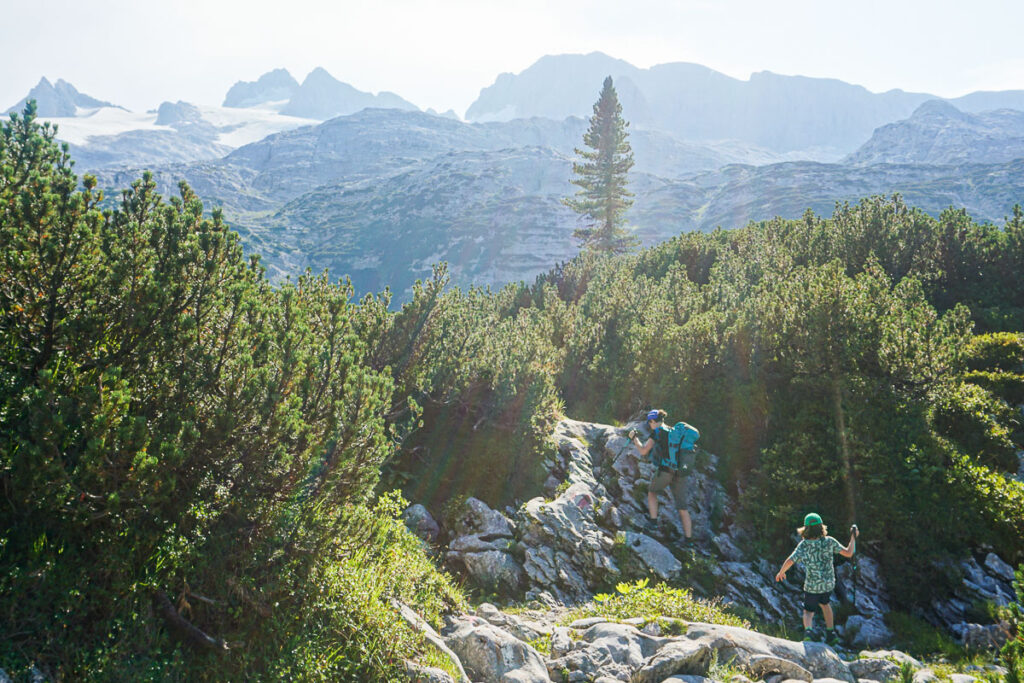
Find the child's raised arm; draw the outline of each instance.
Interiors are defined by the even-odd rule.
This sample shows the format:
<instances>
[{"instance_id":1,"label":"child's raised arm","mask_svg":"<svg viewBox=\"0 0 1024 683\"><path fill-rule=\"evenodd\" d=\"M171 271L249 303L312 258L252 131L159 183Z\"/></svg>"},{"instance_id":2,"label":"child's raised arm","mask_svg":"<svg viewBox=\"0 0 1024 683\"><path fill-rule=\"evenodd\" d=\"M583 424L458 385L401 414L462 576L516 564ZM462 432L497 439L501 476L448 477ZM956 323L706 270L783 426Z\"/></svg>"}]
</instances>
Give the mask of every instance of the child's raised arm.
<instances>
[{"instance_id":1,"label":"child's raised arm","mask_svg":"<svg viewBox=\"0 0 1024 683\"><path fill-rule=\"evenodd\" d=\"M851 525L851 534L850 539L846 547L838 553L844 557L849 558L853 556L855 552L856 539L859 535L859 531L856 525Z\"/></svg>"}]
</instances>

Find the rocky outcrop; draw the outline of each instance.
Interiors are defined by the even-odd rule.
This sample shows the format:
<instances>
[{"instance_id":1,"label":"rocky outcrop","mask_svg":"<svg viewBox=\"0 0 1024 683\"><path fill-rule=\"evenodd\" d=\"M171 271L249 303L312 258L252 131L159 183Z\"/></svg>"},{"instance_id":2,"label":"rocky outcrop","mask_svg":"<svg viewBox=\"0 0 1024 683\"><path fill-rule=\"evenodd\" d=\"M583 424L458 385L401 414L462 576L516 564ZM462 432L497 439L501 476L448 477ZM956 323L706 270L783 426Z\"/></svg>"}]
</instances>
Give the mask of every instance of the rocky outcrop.
<instances>
[{"instance_id":1,"label":"rocky outcrop","mask_svg":"<svg viewBox=\"0 0 1024 683\"><path fill-rule=\"evenodd\" d=\"M627 429L565 419L559 423L554 433L555 447L544 463L548 470L547 497L535 497L514 510L495 511L478 499L469 498L449 523L446 558L450 565L492 591L554 607L586 601L602 587L645 576L750 609L762 620L772 622L794 618L801 613L799 580L787 585L773 580L779 563L750 555L750 533L734 522L734 503L714 475L715 457L705 454L691 479L691 513L700 543L695 551L680 547L681 525L667 494L662 494L659 530L646 531L646 484L653 471L623 436ZM969 647L997 647L1006 630L999 625L978 626L967 619L978 600L1006 604L1012 597L1012 568L995 554L967 559L952 569L965 577L955 597L932 605L932 620L948 627ZM853 611L837 625L846 645L855 649L885 647L895 636L884 620L890 608L890 596L877 561L859 554L856 565L847 562L837 568L837 594ZM483 616L493 625L517 630L491 613ZM406 517L414 529L425 511L410 511ZM819 678L838 673L805 668ZM572 660L580 664L586 657L574 651ZM779 657L775 652L759 652L764 656ZM553 641L564 638L556 631Z\"/></svg>"}]
</instances>

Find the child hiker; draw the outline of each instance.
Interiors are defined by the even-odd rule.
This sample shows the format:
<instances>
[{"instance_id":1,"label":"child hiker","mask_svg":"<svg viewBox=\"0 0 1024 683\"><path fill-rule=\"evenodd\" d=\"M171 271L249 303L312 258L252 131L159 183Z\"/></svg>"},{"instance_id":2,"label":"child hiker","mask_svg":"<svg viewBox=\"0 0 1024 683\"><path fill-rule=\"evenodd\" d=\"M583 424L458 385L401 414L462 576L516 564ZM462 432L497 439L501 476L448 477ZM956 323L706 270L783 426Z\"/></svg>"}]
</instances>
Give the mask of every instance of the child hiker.
<instances>
[{"instance_id":1,"label":"child hiker","mask_svg":"<svg viewBox=\"0 0 1024 683\"><path fill-rule=\"evenodd\" d=\"M818 514L810 513L805 516L804 525L797 530L802 539L790 556L786 559L776 577L776 582L785 580L787 571L796 563L802 564L806 574L803 589L803 613L804 641L814 640L813 621L815 608L820 606L826 624L825 643L835 645L839 642L834 629L834 617L830 602L830 596L835 587L836 580L833 560L836 553L848 558L855 553L855 541L859 533L855 525L851 527L851 535L848 545L844 548L836 538L828 536L827 528Z\"/></svg>"}]
</instances>

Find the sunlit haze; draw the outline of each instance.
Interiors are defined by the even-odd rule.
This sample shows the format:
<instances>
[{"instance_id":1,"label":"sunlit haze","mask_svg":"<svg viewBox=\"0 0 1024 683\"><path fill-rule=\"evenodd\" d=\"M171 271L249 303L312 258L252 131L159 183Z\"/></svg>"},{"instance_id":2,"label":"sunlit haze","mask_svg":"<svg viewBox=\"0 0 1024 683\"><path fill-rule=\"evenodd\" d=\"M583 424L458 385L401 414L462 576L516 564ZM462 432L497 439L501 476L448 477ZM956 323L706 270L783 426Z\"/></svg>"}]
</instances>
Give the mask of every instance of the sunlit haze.
<instances>
[{"instance_id":1,"label":"sunlit haze","mask_svg":"<svg viewBox=\"0 0 1024 683\"><path fill-rule=\"evenodd\" d=\"M1019 27L1024 24L1024 3L1002 0L911 2L907 1L763 0L562 0L558 2L473 0L343 2L244 0L188 0L140 2L136 0L42 0L38 2L3 0L0 31L4 67L0 73L0 108L10 107L42 77L67 80L84 93L139 111L155 107L167 99L218 105L235 80L253 80L272 68L285 67L300 82L313 67L322 66L337 78L367 92L393 91L422 108L453 109L460 115L501 72L520 72L543 55L600 51L642 67L673 61L696 62L741 79L763 69L782 74L837 78L877 92L895 88L952 97L976 90L1024 89L1024 54L1020 48Z\"/></svg>"}]
</instances>

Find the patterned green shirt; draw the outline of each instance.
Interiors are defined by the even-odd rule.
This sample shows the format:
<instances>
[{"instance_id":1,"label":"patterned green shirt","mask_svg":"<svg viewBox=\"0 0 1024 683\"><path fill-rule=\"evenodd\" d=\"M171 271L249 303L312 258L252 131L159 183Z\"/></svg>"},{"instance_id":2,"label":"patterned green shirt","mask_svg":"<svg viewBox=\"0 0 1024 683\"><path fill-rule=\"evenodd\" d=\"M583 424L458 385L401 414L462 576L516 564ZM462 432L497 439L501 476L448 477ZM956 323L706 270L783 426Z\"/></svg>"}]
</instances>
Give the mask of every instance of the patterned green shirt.
<instances>
[{"instance_id":1,"label":"patterned green shirt","mask_svg":"<svg viewBox=\"0 0 1024 683\"><path fill-rule=\"evenodd\" d=\"M835 588L836 579L833 561L833 555L840 553L844 548L839 541L830 536L808 540L801 540L789 558L792 562L802 564L806 574L803 590L808 593L819 594L830 592Z\"/></svg>"}]
</instances>

